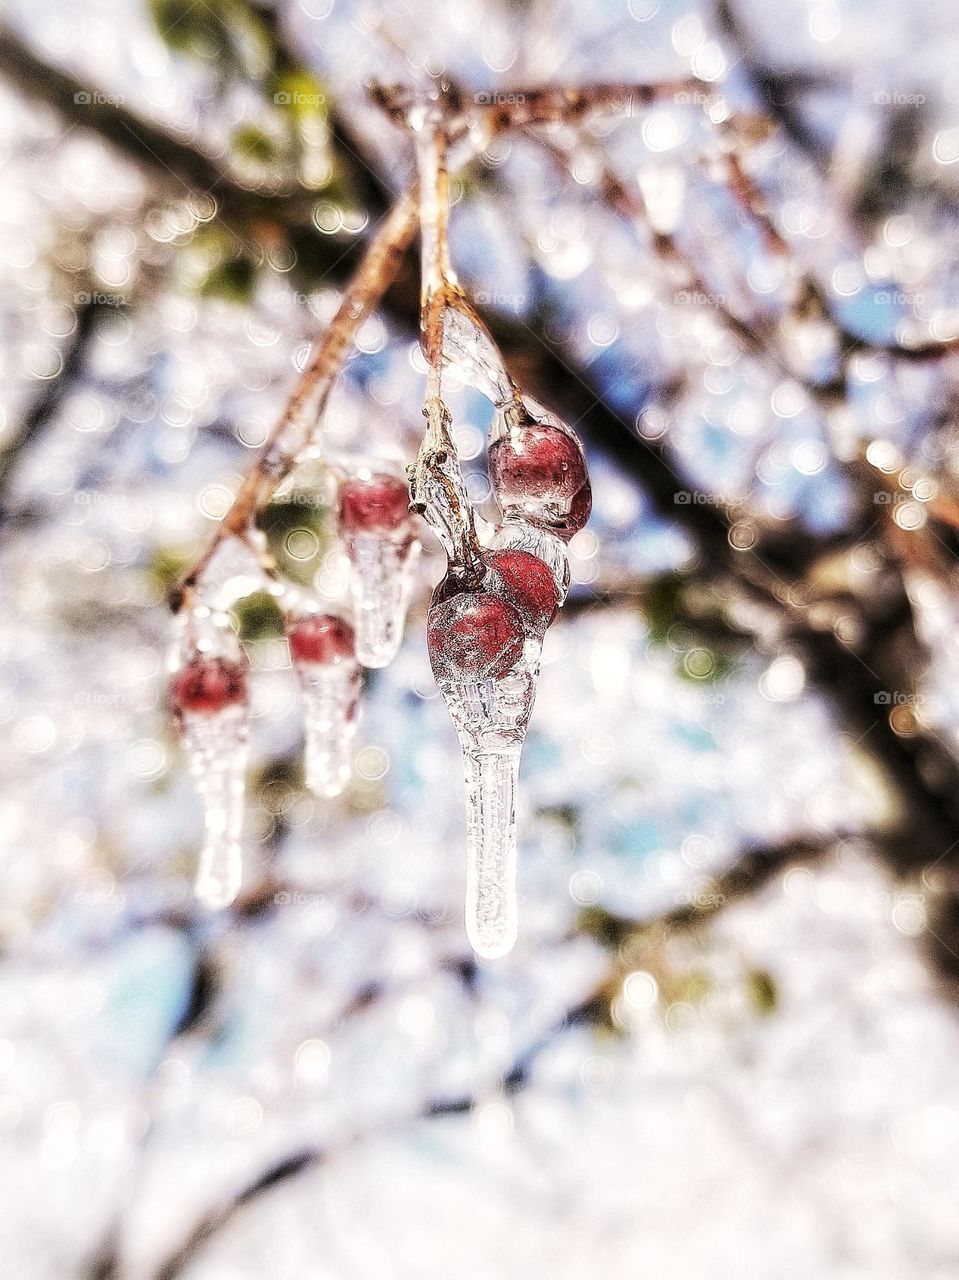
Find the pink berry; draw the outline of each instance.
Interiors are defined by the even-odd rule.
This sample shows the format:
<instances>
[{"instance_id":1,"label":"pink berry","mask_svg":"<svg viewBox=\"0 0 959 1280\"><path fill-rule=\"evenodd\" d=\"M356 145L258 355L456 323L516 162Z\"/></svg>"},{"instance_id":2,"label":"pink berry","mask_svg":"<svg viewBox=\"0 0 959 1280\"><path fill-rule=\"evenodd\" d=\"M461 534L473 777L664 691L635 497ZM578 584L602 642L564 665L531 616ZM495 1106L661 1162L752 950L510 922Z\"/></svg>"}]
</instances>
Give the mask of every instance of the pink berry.
<instances>
[{"instance_id":1,"label":"pink berry","mask_svg":"<svg viewBox=\"0 0 959 1280\"><path fill-rule=\"evenodd\" d=\"M518 507L532 519L546 522L566 538L585 526L591 507L591 494L586 464L577 440L560 428L546 423L530 423L509 428L504 436L493 443L489 451L490 476L496 496L503 508Z\"/></svg>"},{"instance_id":2,"label":"pink berry","mask_svg":"<svg viewBox=\"0 0 959 1280\"><path fill-rule=\"evenodd\" d=\"M399 528L409 521L409 490L405 482L389 474L377 474L368 479L351 478L342 483L339 495L339 518L341 529L346 533L371 532L388 532Z\"/></svg>"},{"instance_id":3,"label":"pink berry","mask_svg":"<svg viewBox=\"0 0 959 1280\"><path fill-rule=\"evenodd\" d=\"M232 705L241 704L247 700L246 669L241 663L226 658L196 656L175 674L171 683L171 699L176 712L213 715Z\"/></svg>"},{"instance_id":4,"label":"pink berry","mask_svg":"<svg viewBox=\"0 0 959 1280\"><path fill-rule=\"evenodd\" d=\"M288 623L287 634L291 655L294 662L306 664L337 662L355 656L355 639L353 627L343 619L335 615L325 614L311 614Z\"/></svg>"},{"instance_id":5,"label":"pink berry","mask_svg":"<svg viewBox=\"0 0 959 1280\"><path fill-rule=\"evenodd\" d=\"M544 562L531 553L518 549L505 549L487 553L486 558L488 564L495 570L503 584L506 595L533 628L544 632L556 616L558 604L555 584L552 572Z\"/></svg>"},{"instance_id":6,"label":"pink berry","mask_svg":"<svg viewBox=\"0 0 959 1280\"><path fill-rule=\"evenodd\" d=\"M522 656L527 630L519 611L506 600L485 590L463 591L457 594L447 594L448 582L439 586L430 607L427 625L427 640L432 669L437 680L478 681L503 677Z\"/></svg>"}]
</instances>

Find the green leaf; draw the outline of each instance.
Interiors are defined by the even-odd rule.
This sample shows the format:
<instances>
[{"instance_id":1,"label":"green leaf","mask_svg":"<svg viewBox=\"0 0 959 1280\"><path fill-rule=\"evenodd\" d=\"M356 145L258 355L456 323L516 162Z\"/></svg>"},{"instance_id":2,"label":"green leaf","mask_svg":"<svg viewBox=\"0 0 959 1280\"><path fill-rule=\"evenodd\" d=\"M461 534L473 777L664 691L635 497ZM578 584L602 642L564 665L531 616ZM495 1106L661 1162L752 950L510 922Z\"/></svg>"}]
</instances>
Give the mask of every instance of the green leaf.
<instances>
[{"instance_id":1,"label":"green leaf","mask_svg":"<svg viewBox=\"0 0 959 1280\"><path fill-rule=\"evenodd\" d=\"M280 571L289 578L303 585L311 584L325 556L333 546L335 531L331 510L317 501L313 492L296 490L270 503L258 514L257 523L266 536L268 548Z\"/></svg>"},{"instance_id":2,"label":"green leaf","mask_svg":"<svg viewBox=\"0 0 959 1280\"><path fill-rule=\"evenodd\" d=\"M275 597L264 591L253 594L237 602L231 611L235 628L241 640L247 642L279 637L284 634L284 617Z\"/></svg>"},{"instance_id":3,"label":"green leaf","mask_svg":"<svg viewBox=\"0 0 959 1280\"><path fill-rule=\"evenodd\" d=\"M265 762L262 767L254 772L250 780L251 793L256 794L268 789L280 788L298 791L303 789L303 772L302 753L298 750L285 755L273 757Z\"/></svg>"},{"instance_id":4,"label":"green leaf","mask_svg":"<svg viewBox=\"0 0 959 1280\"><path fill-rule=\"evenodd\" d=\"M251 303L255 289L256 279L256 268L251 260L245 257L236 257L218 263L212 267L198 288L202 296L216 296L245 307Z\"/></svg>"},{"instance_id":5,"label":"green leaf","mask_svg":"<svg viewBox=\"0 0 959 1280\"><path fill-rule=\"evenodd\" d=\"M771 974L765 969L757 968L750 971L747 976L747 988L750 999L757 1012L762 1016L768 1016L774 1012L778 1006L779 998L777 985Z\"/></svg>"},{"instance_id":6,"label":"green leaf","mask_svg":"<svg viewBox=\"0 0 959 1280\"><path fill-rule=\"evenodd\" d=\"M168 547L157 547L146 566L146 573L161 594L166 598L185 576L190 564L190 552L184 548Z\"/></svg>"},{"instance_id":7,"label":"green leaf","mask_svg":"<svg viewBox=\"0 0 959 1280\"><path fill-rule=\"evenodd\" d=\"M263 166L275 164L280 159L276 141L263 130L254 125L243 125L234 132L232 140L234 148L241 159Z\"/></svg>"},{"instance_id":8,"label":"green leaf","mask_svg":"<svg viewBox=\"0 0 959 1280\"><path fill-rule=\"evenodd\" d=\"M593 938L605 948L611 950L616 950L630 937L636 927L634 923L617 916L598 905L586 907L579 913L576 924L577 931Z\"/></svg>"},{"instance_id":9,"label":"green leaf","mask_svg":"<svg viewBox=\"0 0 959 1280\"><path fill-rule=\"evenodd\" d=\"M678 575L668 574L656 579L651 583L643 607L643 611L647 619L652 643L659 646L665 645L669 630L676 622L678 617L682 591L681 580Z\"/></svg>"},{"instance_id":10,"label":"green leaf","mask_svg":"<svg viewBox=\"0 0 959 1280\"><path fill-rule=\"evenodd\" d=\"M150 0L150 8L155 27L167 46L177 52L200 58L217 65L219 71L238 73L260 81L275 63L276 54L265 23L244 0Z\"/></svg>"}]
</instances>

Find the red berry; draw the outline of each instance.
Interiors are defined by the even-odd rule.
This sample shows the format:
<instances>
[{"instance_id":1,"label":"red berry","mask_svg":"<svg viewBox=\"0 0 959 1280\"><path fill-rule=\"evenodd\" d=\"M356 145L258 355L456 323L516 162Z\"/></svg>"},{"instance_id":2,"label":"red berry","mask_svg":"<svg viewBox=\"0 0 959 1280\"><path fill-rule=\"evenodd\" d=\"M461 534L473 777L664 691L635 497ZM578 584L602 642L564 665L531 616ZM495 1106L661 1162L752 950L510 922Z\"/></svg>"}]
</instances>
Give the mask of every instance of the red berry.
<instances>
[{"instance_id":1,"label":"red berry","mask_svg":"<svg viewBox=\"0 0 959 1280\"><path fill-rule=\"evenodd\" d=\"M205 657L195 656L174 675L171 684L171 696L174 707L178 712L211 715L221 711L228 706L243 703L247 698L246 668L239 662L219 657Z\"/></svg>"},{"instance_id":2,"label":"red berry","mask_svg":"<svg viewBox=\"0 0 959 1280\"><path fill-rule=\"evenodd\" d=\"M409 490L405 482L389 474L377 474L368 479L350 478L341 485L339 496L339 519L342 530L347 533L393 531L409 521Z\"/></svg>"},{"instance_id":3,"label":"red berry","mask_svg":"<svg viewBox=\"0 0 959 1280\"><path fill-rule=\"evenodd\" d=\"M485 590L465 591L443 598L442 584L430 607L427 626L428 649L434 675L439 680L478 681L503 677L522 656L527 630L520 614L508 601Z\"/></svg>"},{"instance_id":4,"label":"red berry","mask_svg":"<svg viewBox=\"0 0 959 1280\"><path fill-rule=\"evenodd\" d=\"M504 437L494 442L490 450L490 472L498 493L504 501L537 498L556 503L568 504L588 480L585 462L577 441L559 428L548 424L532 424L511 428Z\"/></svg>"},{"instance_id":5,"label":"red berry","mask_svg":"<svg viewBox=\"0 0 959 1280\"><path fill-rule=\"evenodd\" d=\"M293 662L306 664L319 663L331 663L353 657L355 653L355 639L353 627L343 619L335 615L323 614L312 614L294 620L287 626L287 636Z\"/></svg>"},{"instance_id":6,"label":"red berry","mask_svg":"<svg viewBox=\"0 0 959 1280\"><path fill-rule=\"evenodd\" d=\"M534 628L545 630L555 618L558 605L557 594L552 572L546 564L534 554L518 549L505 549L486 553L486 561L496 570L505 588L505 594Z\"/></svg>"},{"instance_id":7,"label":"red berry","mask_svg":"<svg viewBox=\"0 0 959 1280\"><path fill-rule=\"evenodd\" d=\"M577 440L559 427L546 423L530 423L510 427L504 436L490 446L489 457L490 478L498 501L504 509L519 508L530 520L542 522L567 539L584 526L591 510L591 492L586 464Z\"/></svg>"}]
</instances>

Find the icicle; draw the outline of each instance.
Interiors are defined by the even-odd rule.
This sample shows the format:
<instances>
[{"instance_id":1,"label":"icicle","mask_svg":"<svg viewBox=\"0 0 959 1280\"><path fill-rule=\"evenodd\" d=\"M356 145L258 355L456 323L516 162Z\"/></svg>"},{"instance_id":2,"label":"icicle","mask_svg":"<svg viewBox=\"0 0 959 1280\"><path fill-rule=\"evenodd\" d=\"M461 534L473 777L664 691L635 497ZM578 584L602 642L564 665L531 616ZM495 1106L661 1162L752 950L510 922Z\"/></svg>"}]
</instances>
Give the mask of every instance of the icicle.
<instances>
[{"instance_id":1,"label":"icicle","mask_svg":"<svg viewBox=\"0 0 959 1280\"><path fill-rule=\"evenodd\" d=\"M305 719L305 770L307 787L321 798L332 798L342 793L349 781L361 682L360 668L355 656L355 633L350 625L334 615L314 614L291 621L287 629L291 655L300 686Z\"/></svg>"},{"instance_id":2,"label":"icicle","mask_svg":"<svg viewBox=\"0 0 959 1280\"><path fill-rule=\"evenodd\" d=\"M428 619L428 646L433 670L457 732L464 760L467 819L467 932L477 954L492 958L507 954L516 938L516 830L515 795L521 754L535 697L543 635L558 606L552 577L546 565L526 552L509 550L484 553L476 579L466 582L452 571L434 593Z\"/></svg>"},{"instance_id":3,"label":"icicle","mask_svg":"<svg viewBox=\"0 0 959 1280\"><path fill-rule=\"evenodd\" d=\"M205 839L200 853L195 888L196 897L211 909L225 908L236 898L242 884L242 853L240 840L244 808L247 755L247 716L245 707L234 706L213 715L184 715L183 720L185 742L190 756L192 773L203 801Z\"/></svg>"},{"instance_id":4,"label":"icicle","mask_svg":"<svg viewBox=\"0 0 959 1280\"><path fill-rule=\"evenodd\" d=\"M401 539L391 539L380 534L358 533L349 540L349 553L352 569L351 590L357 639L357 654L364 667L379 668L388 665L396 655L402 642L412 585L414 567L419 553L419 542L408 535Z\"/></svg>"},{"instance_id":5,"label":"icicle","mask_svg":"<svg viewBox=\"0 0 959 1280\"><path fill-rule=\"evenodd\" d=\"M352 749L356 728L356 716L361 684L358 664L353 662L336 665L317 664L299 665L298 670L305 715L305 777L308 788L319 797L332 798L341 794L349 782L351 775Z\"/></svg>"},{"instance_id":6,"label":"icicle","mask_svg":"<svg viewBox=\"0 0 959 1280\"><path fill-rule=\"evenodd\" d=\"M172 703L177 714L192 773L203 802L205 837L199 860L195 889L197 897L210 908L221 909L233 901L240 889L242 877L242 857L240 841L244 804L245 771L247 762L248 712L246 669L239 660L194 651L174 675L171 687Z\"/></svg>"},{"instance_id":7,"label":"icicle","mask_svg":"<svg viewBox=\"0 0 959 1280\"><path fill-rule=\"evenodd\" d=\"M440 679L439 685L454 723L463 753L466 792L467 844L466 931L476 953L489 959L503 956L511 950L517 937L516 876L516 827L515 798L521 754L534 701L538 674L538 644L534 643L517 668L501 678L466 683Z\"/></svg>"},{"instance_id":8,"label":"icicle","mask_svg":"<svg viewBox=\"0 0 959 1280\"><path fill-rule=\"evenodd\" d=\"M356 655L364 666L375 668L383 667L393 660L401 644L415 567L420 547L409 508L409 496L407 484L396 476L363 468L341 485L339 503L339 520L351 566L351 590L356 631Z\"/></svg>"}]
</instances>

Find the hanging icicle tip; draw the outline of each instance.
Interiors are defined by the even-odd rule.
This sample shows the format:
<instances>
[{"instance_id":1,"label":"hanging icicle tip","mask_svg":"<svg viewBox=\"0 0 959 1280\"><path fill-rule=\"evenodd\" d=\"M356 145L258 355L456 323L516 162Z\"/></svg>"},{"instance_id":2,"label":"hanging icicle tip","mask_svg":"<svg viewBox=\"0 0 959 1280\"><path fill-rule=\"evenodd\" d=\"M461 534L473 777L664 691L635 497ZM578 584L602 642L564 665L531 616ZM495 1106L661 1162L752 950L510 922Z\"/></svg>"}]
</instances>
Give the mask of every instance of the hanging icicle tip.
<instances>
[{"instance_id":1,"label":"hanging icicle tip","mask_svg":"<svg viewBox=\"0 0 959 1280\"><path fill-rule=\"evenodd\" d=\"M212 909L221 909L232 903L240 890L242 878L242 852L240 842L244 810L249 710L247 670L242 658L188 648L183 662L171 678L170 695L197 788L203 803L204 835L195 884L196 898Z\"/></svg>"}]
</instances>

